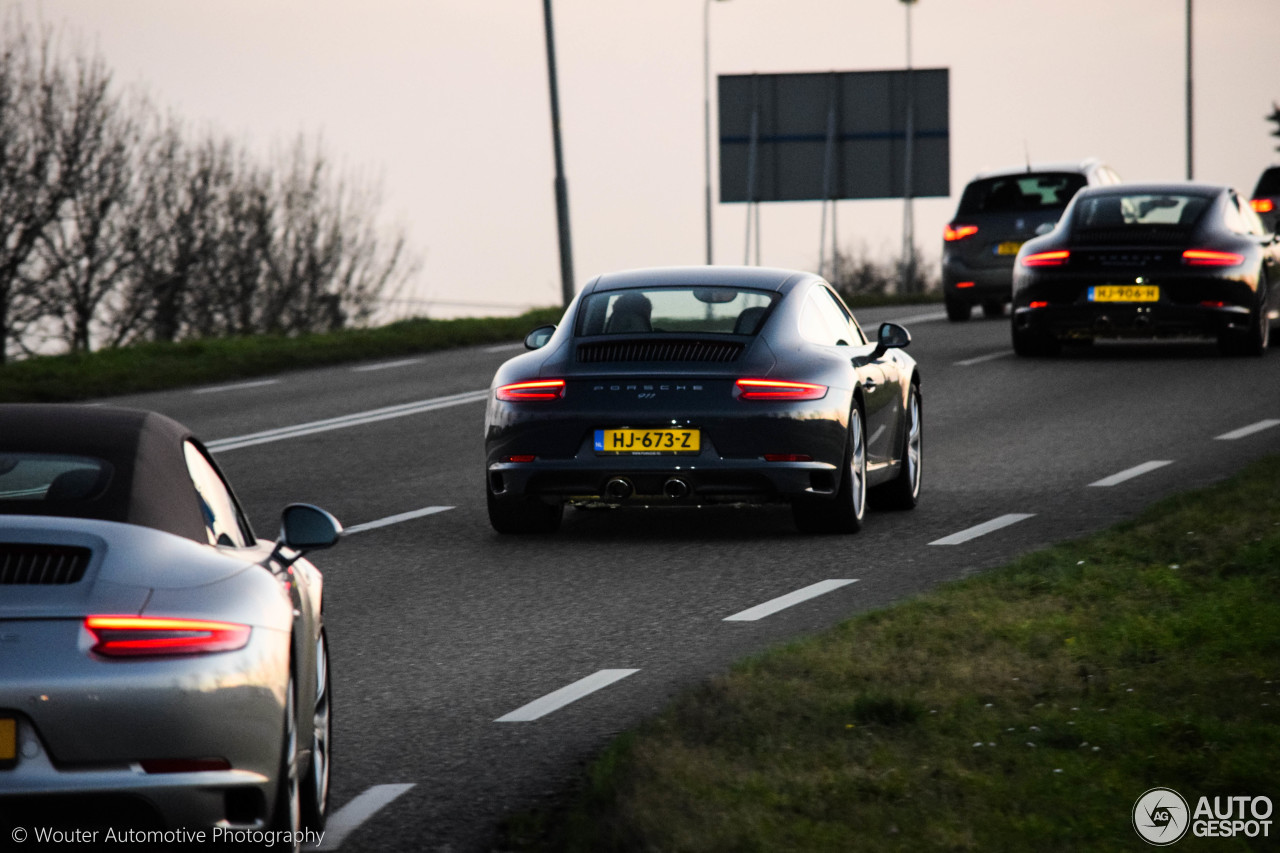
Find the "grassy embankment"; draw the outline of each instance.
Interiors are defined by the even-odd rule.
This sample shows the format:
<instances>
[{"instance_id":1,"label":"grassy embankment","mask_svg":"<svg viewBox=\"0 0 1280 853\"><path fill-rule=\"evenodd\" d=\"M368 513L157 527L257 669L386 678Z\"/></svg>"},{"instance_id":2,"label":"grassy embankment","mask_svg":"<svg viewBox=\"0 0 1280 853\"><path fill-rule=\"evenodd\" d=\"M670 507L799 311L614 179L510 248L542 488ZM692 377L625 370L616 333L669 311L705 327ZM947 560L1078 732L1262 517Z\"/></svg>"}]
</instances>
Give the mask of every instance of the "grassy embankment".
<instances>
[{"instance_id":1,"label":"grassy embankment","mask_svg":"<svg viewBox=\"0 0 1280 853\"><path fill-rule=\"evenodd\" d=\"M361 360L394 357L454 347L519 340L537 325L557 322L563 310L548 307L510 318L467 318L451 320L408 320L381 327L293 337L269 336L191 341L173 344L152 343L85 354L33 358L0 366L0 402L35 401L68 401L235 380L290 370Z\"/></svg>"},{"instance_id":2,"label":"grassy embankment","mask_svg":"<svg viewBox=\"0 0 1280 853\"><path fill-rule=\"evenodd\" d=\"M509 848L579 851L1133 850L1145 847L1130 824L1133 802L1152 786L1173 787L1195 808L1199 796L1280 796L1280 460L1277 455L1219 486L1162 501L1136 520L1090 538L1052 548L897 606L854 618L830 631L742 662L733 671L681 696L661 715L617 739L593 765L569 804L512 818L506 828ZM1244 839L1197 838L1188 832L1178 849L1246 850ZM1273 819L1270 839L1252 845L1276 846L1280 820Z\"/></svg>"}]
</instances>

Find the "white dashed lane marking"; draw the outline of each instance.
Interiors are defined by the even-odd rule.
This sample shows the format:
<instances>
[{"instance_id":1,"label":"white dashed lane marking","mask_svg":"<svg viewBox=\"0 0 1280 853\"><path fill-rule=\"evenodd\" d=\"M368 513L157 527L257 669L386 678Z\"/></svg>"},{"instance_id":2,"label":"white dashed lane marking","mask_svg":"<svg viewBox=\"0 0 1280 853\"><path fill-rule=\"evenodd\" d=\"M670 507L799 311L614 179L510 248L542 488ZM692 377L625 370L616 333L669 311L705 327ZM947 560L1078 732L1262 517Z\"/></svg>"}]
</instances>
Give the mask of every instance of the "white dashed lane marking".
<instances>
[{"instance_id":1,"label":"white dashed lane marking","mask_svg":"<svg viewBox=\"0 0 1280 853\"><path fill-rule=\"evenodd\" d=\"M816 583L727 617L722 621L756 621L800 603L857 582L857 579L831 579Z\"/></svg>"},{"instance_id":2,"label":"white dashed lane marking","mask_svg":"<svg viewBox=\"0 0 1280 853\"><path fill-rule=\"evenodd\" d=\"M344 529L344 535L349 535L396 524L451 510L456 507L450 506L431 506L420 509L406 512L373 521L352 526Z\"/></svg>"},{"instance_id":3,"label":"white dashed lane marking","mask_svg":"<svg viewBox=\"0 0 1280 853\"><path fill-rule=\"evenodd\" d=\"M197 395L226 392L251 389L277 384L281 380L275 379L267 379L233 384L196 389L192 393Z\"/></svg>"},{"instance_id":4,"label":"white dashed lane marking","mask_svg":"<svg viewBox=\"0 0 1280 853\"><path fill-rule=\"evenodd\" d=\"M536 720L639 671L638 669L608 669L599 671L525 705L495 720L495 722L527 722Z\"/></svg>"},{"instance_id":5,"label":"white dashed lane marking","mask_svg":"<svg viewBox=\"0 0 1280 853\"><path fill-rule=\"evenodd\" d=\"M1089 484L1092 487L1110 487L1166 466L1172 464L1172 461L1155 460L1157 461L1149 461L1117 473Z\"/></svg>"},{"instance_id":6,"label":"white dashed lane marking","mask_svg":"<svg viewBox=\"0 0 1280 853\"><path fill-rule=\"evenodd\" d=\"M1246 437L1271 428L1280 425L1280 420L1274 419L1267 419L1235 430L1218 436L1217 435L1216 440L1234 440Z\"/></svg>"},{"instance_id":7,"label":"white dashed lane marking","mask_svg":"<svg viewBox=\"0 0 1280 853\"><path fill-rule=\"evenodd\" d=\"M958 545L1033 517L1034 514L1013 513L1000 516L987 522L966 529L946 537L934 541L928 544L935 545Z\"/></svg>"},{"instance_id":8,"label":"white dashed lane marking","mask_svg":"<svg viewBox=\"0 0 1280 853\"><path fill-rule=\"evenodd\" d=\"M422 357L410 358L359 366L351 368L352 372L369 372L396 368L418 364L426 360Z\"/></svg>"},{"instance_id":9,"label":"white dashed lane marking","mask_svg":"<svg viewBox=\"0 0 1280 853\"><path fill-rule=\"evenodd\" d=\"M954 366L968 366L1007 357L1013 355L1013 350L1004 350L998 352L954 362Z\"/></svg>"},{"instance_id":10,"label":"white dashed lane marking","mask_svg":"<svg viewBox=\"0 0 1280 853\"><path fill-rule=\"evenodd\" d=\"M348 835L384 807L415 786L411 783L404 784L384 784L371 787L336 812L329 816L321 843L314 848L318 850L337 850Z\"/></svg>"}]
</instances>

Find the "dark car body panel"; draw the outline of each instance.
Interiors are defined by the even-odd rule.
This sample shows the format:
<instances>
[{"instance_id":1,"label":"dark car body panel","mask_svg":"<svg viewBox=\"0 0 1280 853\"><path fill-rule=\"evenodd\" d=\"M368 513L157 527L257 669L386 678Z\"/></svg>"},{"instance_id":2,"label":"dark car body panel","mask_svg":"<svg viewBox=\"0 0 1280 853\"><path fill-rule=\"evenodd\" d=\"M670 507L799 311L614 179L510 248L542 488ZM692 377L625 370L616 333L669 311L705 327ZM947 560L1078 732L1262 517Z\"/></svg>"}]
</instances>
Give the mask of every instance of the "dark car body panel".
<instances>
[{"instance_id":1,"label":"dark car body panel","mask_svg":"<svg viewBox=\"0 0 1280 853\"><path fill-rule=\"evenodd\" d=\"M637 496L662 501L662 482L675 474L690 482L693 502L785 500L799 493L831 493L838 485L855 397L863 402L867 422L869 483L881 482L896 473L907 385L918 380L913 359L895 349L875 356L875 346L854 326L856 340L833 346L816 345L796 332L803 300L811 288L828 288L819 277L804 273L756 268L691 267L662 270L641 270L602 276L589 283L569 307L561 324L545 347L510 359L495 374L486 416L486 481L492 494L508 498L533 496L589 502L605 500L604 486L611 477L625 477L634 482ZM753 335L649 334L633 340L640 354L666 353L668 358L584 363L580 351L611 336L576 336L578 307L592 294L642 286L646 288L701 286L750 288L779 294ZM691 427L701 431L703 445L697 454L620 456L597 453L592 442L596 429ZM735 380L744 377L785 379L826 385L826 395L816 400L744 401L735 397ZM509 383L548 378L565 379L564 398L550 402L503 402L492 391ZM681 360L682 349L645 349L640 343L694 344L701 341L742 348L730 362ZM765 454L807 454L808 461L764 461ZM537 455L532 462L504 462L509 456Z\"/></svg>"}]
</instances>

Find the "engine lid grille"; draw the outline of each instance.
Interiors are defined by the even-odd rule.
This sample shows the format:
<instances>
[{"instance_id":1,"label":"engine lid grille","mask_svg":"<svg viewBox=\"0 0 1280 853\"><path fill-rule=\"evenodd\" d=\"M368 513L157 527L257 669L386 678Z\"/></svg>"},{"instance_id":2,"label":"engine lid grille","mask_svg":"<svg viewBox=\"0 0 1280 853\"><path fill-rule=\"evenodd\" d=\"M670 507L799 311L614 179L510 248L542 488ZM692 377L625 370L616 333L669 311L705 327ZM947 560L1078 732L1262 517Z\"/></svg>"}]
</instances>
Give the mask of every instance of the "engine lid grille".
<instances>
[{"instance_id":1,"label":"engine lid grille","mask_svg":"<svg viewBox=\"0 0 1280 853\"><path fill-rule=\"evenodd\" d=\"M580 344L577 350L577 358L580 363L633 362L682 362L725 363L735 361L745 349L743 343L682 340L658 340L654 341L616 341Z\"/></svg>"},{"instance_id":2,"label":"engine lid grille","mask_svg":"<svg viewBox=\"0 0 1280 853\"><path fill-rule=\"evenodd\" d=\"M82 547L17 543L0 543L0 585L61 585L77 583L83 578L91 557L91 550Z\"/></svg>"}]
</instances>

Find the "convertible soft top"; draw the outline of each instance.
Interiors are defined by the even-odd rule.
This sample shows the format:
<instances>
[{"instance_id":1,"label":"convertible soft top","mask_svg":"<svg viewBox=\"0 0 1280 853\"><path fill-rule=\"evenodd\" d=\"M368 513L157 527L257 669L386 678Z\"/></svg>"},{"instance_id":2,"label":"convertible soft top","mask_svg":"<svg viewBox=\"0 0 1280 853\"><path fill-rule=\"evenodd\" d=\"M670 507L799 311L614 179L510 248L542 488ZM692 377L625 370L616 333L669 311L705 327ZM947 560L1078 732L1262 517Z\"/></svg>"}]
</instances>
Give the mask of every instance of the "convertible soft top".
<instances>
[{"instance_id":1,"label":"convertible soft top","mask_svg":"<svg viewBox=\"0 0 1280 853\"><path fill-rule=\"evenodd\" d=\"M0 404L0 467L6 463L5 455L40 454L88 457L105 462L101 482L57 496L53 487L39 497L0 500L0 515L13 514L87 518L133 524L158 529L201 542L207 541L202 512L184 457L184 441L194 438L184 426L158 413L121 408L60 404Z\"/></svg>"}]
</instances>

